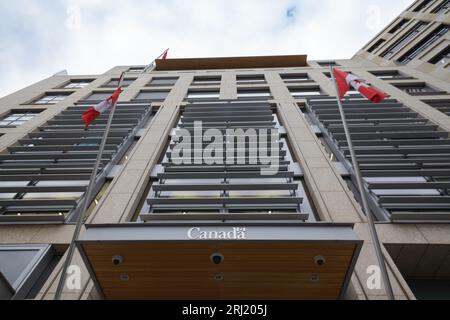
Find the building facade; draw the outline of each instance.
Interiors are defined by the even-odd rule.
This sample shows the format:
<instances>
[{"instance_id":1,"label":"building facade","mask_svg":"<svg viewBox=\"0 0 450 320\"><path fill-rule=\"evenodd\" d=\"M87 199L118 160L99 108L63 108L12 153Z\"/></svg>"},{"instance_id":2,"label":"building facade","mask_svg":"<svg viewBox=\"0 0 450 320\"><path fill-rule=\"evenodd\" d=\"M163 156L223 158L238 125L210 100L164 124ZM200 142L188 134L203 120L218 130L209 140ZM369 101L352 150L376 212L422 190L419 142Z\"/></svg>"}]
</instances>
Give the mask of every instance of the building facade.
<instances>
[{"instance_id":1,"label":"building facade","mask_svg":"<svg viewBox=\"0 0 450 320\"><path fill-rule=\"evenodd\" d=\"M308 61L306 56L288 56L159 60L149 71L143 66L118 66L99 76L57 74L0 100L0 203L0 298L53 300L67 249L72 237L108 116L104 114L89 129L83 126L80 114L112 93L122 72L126 72L123 89L98 175L95 190L70 274L72 286L64 288L63 299L387 299L384 288L377 285L375 254L356 182L328 68L333 64L364 79L391 96L379 106L368 103L356 92L349 92L344 104L387 264L396 299L450 298L450 120L449 1L418 1L350 60ZM195 153L206 149L213 140L199 140L209 131L214 133L225 153L211 152L198 162ZM271 175L261 174L265 164L260 152L277 156L277 172ZM177 163L175 155L183 141L194 153L183 155L185 162ZM228 153L230 130L236 130L235 138L243 143ZM184 139L188 132L193 136L190 141Z\"/></svg>"}]
</instances>

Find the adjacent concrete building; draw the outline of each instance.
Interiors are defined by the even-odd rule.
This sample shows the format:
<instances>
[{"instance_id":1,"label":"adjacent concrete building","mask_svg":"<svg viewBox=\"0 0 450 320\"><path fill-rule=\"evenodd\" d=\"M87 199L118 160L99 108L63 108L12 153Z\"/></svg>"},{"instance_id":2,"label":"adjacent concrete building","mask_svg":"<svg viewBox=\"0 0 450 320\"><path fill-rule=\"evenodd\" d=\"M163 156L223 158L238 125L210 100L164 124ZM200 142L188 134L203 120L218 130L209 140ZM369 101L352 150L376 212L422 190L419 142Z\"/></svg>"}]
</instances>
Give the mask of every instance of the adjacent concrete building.
<instances>
[{"instance_id":1,"label":"adjacent concrete building","mask_svg":"<svg viewBox=\"0 0 450 320\"><path fill-rule=\"evenodd\" d=\"M53 299L67 248L70 244L95 159L108 116L104 114L91 127L85 128L80 118L84 110L111 95L122 72L126 72L121 95L92 199L86 199L91 203L70 274L71 285L64 290L63 299L386 299L385 290L377 286L376 259L353 171L329 73L330 64L357 75L389 94L390 98L377 106L366 101L356 92L349 92L344 103L374 216L397 299L450 298L450 73L449 46L450 0L418 1L350 60L308 61L304 55L159 60L147 71L145 66L118 66L99 76L57 74L0 100L0 299ZM266 129L266 144L255 152L251 133L243 136L243 145L228 154L209 153L224 162L212 165L189 154L190 163L176 164L173 157L183 132L198 135L195 124L202 123L202 134L212 128L226 149L230 129ZM262 150L277 154L278 172L270 177L260 173L267 163L251 162ZM204 149L212 141L189 142L195 152Z\"/></svg>"}]
</instances>

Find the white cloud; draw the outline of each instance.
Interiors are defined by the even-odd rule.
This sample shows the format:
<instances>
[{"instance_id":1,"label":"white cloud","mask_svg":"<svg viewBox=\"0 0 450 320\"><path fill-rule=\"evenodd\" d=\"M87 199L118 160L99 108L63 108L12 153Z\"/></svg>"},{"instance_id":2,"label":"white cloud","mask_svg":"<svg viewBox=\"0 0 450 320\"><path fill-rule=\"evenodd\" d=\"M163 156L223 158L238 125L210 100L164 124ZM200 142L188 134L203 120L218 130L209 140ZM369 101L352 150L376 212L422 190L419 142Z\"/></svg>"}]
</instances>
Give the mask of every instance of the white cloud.
<instances>
[{"instance_id":1,"label":"white cloud","mask_svg":"<svg viewBox=\"0 0 450 320\"><path fill-rule=\"evenodd\" d=\"M310 59L349 58L380 30L373 30L374 20L378 18L376 10L368 12L368 8L379 7L379 26L383 27L395 18L413 0L320 0L168 0L164 1L150 0L107 1L103 0L18 0L0 4L0 97L66 68L72 74L91 74L102 73L116 65L145 64L158 55L167 47L171 48L170 57L191 57L282 54L308 54ZM295 16L288 16L288 10L294 8ZM80 17L75 9L79 8Z\"/></svg>"}]
</instances>

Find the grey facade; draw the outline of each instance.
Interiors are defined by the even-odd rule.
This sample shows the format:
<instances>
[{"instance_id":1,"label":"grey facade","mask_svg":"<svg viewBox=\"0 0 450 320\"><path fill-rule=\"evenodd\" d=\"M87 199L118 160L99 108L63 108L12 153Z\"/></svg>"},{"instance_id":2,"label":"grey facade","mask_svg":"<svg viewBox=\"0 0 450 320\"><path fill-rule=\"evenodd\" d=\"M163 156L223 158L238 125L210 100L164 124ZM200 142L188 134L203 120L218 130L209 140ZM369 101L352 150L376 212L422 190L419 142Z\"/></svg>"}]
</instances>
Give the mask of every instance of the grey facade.
<instances>
[{"instance_id":1,"label":"grey facade","mask_svg":"<svg viewBox=\"0 0 450 320\"><path fill-rule=\"evenodd\" d=\"M82 111L109 95L121 73L126 71L126 82L98 177L96 192L88 213L86 239L96 239L94 232L105 229L120 230L136 227L137 232L162 225L166 228L177 224L223 227L239 226L281 228L291 225L307 225L308 230L321 227L322 240L350 241L359 247L357 257L346 280L341 299L386 299L384 288L368 289L368 268L376 263L366 219L359 204L359 193L352 175L348 152L329 76L328 61L308 61L307 65L289 67L257 64L246 68L219 68L223 60L216 58L209 68L161 70L157 67L142 73L144 66L118 66L99 76L55 75L0 100L0 150L0 269L4 277L0 284L2 297L53 299L62 265L62 258L71 240L80 202L83 198L107 114L86 131L80 119ZM332 61L339 67L361 77L390 95L390 99L375 107L356 94L348 95L345 104L358 156L362 169L397 299L449 298L450 264L450 120L449 1L417 1L392 24L351 59ZM268 180L258 175L259 164L252 166L173 166L170 161L178 129L191 129L193 122L200 119L206 128L226 129L234 126L246 128L262 127L276 130L282 168L278 176ZM81 288L64 290L64 299L104 299L84 253L83 257L77 254L74 263L82 268ZM354 237L334 229L353 227ZM317 234L304 233L310 236L298 240L317 240ZM2 269L11 259L17 263ZM277 63L289 58L278 57Z\"/></svg>"}]
</instances>

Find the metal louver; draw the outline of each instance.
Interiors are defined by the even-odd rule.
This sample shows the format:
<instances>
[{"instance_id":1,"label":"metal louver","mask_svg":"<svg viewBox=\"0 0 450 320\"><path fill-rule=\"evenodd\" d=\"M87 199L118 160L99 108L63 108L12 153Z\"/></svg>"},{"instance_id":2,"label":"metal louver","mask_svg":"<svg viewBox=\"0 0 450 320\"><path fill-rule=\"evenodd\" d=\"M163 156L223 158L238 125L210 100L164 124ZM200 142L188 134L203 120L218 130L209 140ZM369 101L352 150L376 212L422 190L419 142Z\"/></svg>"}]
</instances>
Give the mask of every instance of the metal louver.
<instances>
[{"instance_id":1,"label":"metal louver","mask_svg":"<svg viewBox=\"0 0 450 320\"><path fill-rule=\"evenodd\" d=\"M347 98L344 105L357 155L370 197L371 208L380 220L407 221L422 221L437 222L450 220L450 144L449 133L442 131L439 127L404 105L394 100L388 100L380 104L374 104L359 98ZM351 170L351 160L336 102L331 98L320 97L308 101L308 114L313 124L320 127L327 144L340 161ZM352 188L359 198L355 180Z\"/></svg>"},{"instance_id":2,"label":"metal louver","mask_svg":"<svg viewBox=\"0 0 450 320\"><path fill-rule=\"evenodd\" d=\"M87 188L109 113L104 113L90 128L85 128L81 118L82 113L88 109L90 105L77 105L68 108L15 144L4 151L0 156L0 223L60 223L75 218L78 213L78 205L82 199ZM153 111L149 104L121 103L117 110L107 145L94 194L99 192L105 181L108 173L120 160L131 145L138 129L147 121Z\"/></svg>"},{"instance_id":3,"label":"metal louver","mask_svg":"<svg viewBox=\"0 0 450 320\"><path fill-rule=\"evenodd\" d=\"M287 147L286 142L279 132L281 128L276 115L272 110L270 104L265 102L236 102L218 103L218 102L190 104L186 106L164 159L159 170L155 175L155 179L140 217L144 221L167 220L307 220L311 218L311 208L308 203L301 183L297 180L299 173ZM223 164L209 165L204 160L199 164L175 164L172 160L173 149L180 143L178 136L181 130L187 130L194 135L194 125L195 121L202 121L203 132L209 129L219 130L223 136L224 147L226 147L227 129L274 129L274 133L269 130L268 135L274 134L277 139L275 146L279 154L280 169L275 176L261 176L261 169L264 165L258 160L258 164L250 164L252 150L248 140L245 143L245 150L235 150L234 160L238 159L238 151L242 151L246 164L227 164L226 150L223 155ZM268 147L266 151L270 154L273 150ZM197 148L192 140L192 149ZM203 143L203 148L209 144Z\"/></svg>"}]
</instances>

